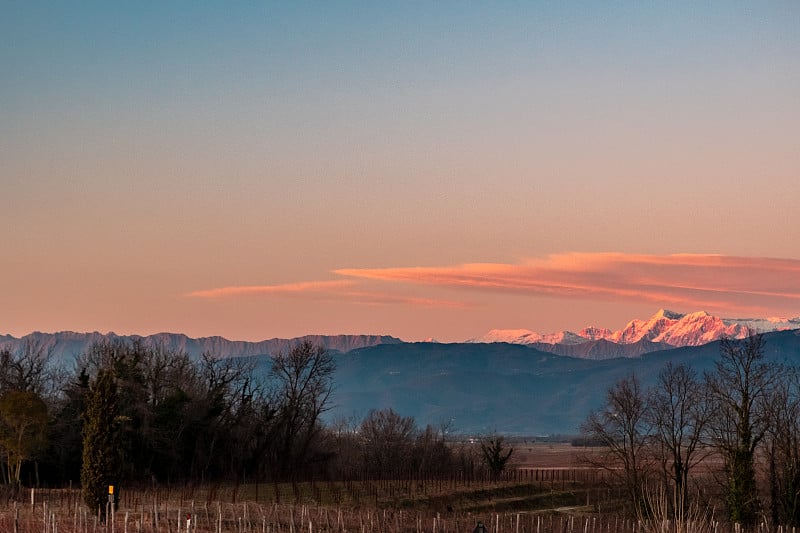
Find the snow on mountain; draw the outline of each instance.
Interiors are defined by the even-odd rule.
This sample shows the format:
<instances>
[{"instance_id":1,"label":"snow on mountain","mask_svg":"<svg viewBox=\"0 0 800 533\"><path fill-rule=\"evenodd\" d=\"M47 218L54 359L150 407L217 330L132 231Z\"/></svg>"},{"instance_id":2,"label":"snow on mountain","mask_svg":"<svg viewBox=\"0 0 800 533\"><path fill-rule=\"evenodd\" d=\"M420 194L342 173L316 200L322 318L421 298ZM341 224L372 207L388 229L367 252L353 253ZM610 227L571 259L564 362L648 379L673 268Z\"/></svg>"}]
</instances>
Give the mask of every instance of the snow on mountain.
<instances>
[{"instance_id":1,"label":"snow on mountain","mask_svg":"<svg viewBox=\"0 0 800 533\"><path fill-rule=\"evenodd\" d=\"M613 334L610 340L618 343L627 344L645 340L657 342L668 330L678 322L683 316L667 310L661 309L649 319L644 321L637 319L631 321L621 330Z\"/></svg>"},{"instance_id":2,"label":"snow on mountain","mask_svg":"<svg viewBox=\"0 0 800 533\"><path fill-rule=\"evenodd\" d=\"M592 326L581 329L577 336L593 341L598 340L608 340L613 336L614 332L607 328L602 328Z\"/></svg>"},{"instance_id":3,"label":"snow on mountain","mask_svg":"<svg viewBox=\"0 0 800 533\"><path fill-rule=\"evenodd\" d=\"M663 342L675 346L697 346L709 343L724 337L741 338L747 336L747 328L734 324L727 324L721 319L701 311L688 314L683 316L668 328L661 332L654 340L658 342Z\"/></svg>"},{"instance_id":4,"label":"snow on mountain","mask_svg":"<svg viewBox=\"0 0 800 533\"><path fill-rule=\"evenodd\" d=\"M738 324L755 331L764 332L781 330L800 329L800 317L792 318L772 317L766 318L746 318L724 319L725 322L734 323Z\"/></svg>"},{"instance_id":5,"label":"snow on mountain","mask_svg":"<svg viewBox=\"0 0 800 533\"><path fill-rule=\"evenodd\" d=\"M500 329L492 330L485 335L468 341L485 343L500 342L531 345L556 344L575 345L602 340L624 345L646 342L677 347L703 345L724 337L735 338L744 338L750 331L767 332L794 329L800 329L800 318L728 319L719 318L703 311L686 314L661 309L647 320L634 319L623 328L617 331L595 327L587 327L576 333L565 331L543 335L527 329L506 330Z\"/></svg>"},{"instance_id":6,"label":"snow on mountain","mask_svg":"<svg viewBox=\"0 0 800 533\"><path fill-rule=\"evenodd\" d=\"M467 343L489 343L500 342L512 344L535 344L539 343L550 344L578 344L586 342L586 338L572 332L565 331L543 335L526 329L493 329L484 335L478 338L468 340Z\"/></svg>"}]
</instances>

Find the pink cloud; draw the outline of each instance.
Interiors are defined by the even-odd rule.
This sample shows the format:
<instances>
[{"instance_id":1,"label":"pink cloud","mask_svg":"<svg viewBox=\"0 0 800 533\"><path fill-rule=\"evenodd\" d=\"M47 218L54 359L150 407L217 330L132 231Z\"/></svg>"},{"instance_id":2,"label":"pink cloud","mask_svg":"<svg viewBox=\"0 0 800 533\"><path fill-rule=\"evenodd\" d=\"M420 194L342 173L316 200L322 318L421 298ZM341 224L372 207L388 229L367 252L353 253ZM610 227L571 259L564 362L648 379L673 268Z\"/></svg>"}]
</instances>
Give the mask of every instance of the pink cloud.
<instances>
[{"instance_id":1,"label":"pink cloud","mask_svg":"<svg viewBox=\"0 0 800 533\"><path fill-rule=\"evenodd\" d=\"M528 260L515 264L479 263L439 267L417 267L366 269L352 268L335 270L336 274L365 279L423 284L471 290L481 290L562 297L608 300L622 299L684 306L694 308L760 312L797 310L800 305L800 260L696 254L657 255L636 255L616 253L569 253Z\"/></svg>"},{"instance_id":2,"label":"pink cloud","mask_svg":"<svg viewBox=\"0 0 800 533\"><path fill-rule=\"evenodd\" d=\"M355 282L351 280L333 280L329 281L317 281L270 285L242 286L233 286L203 290L190 292L187 296L201 298L223 298L240 296L259 295L303 294L318 293L326 293L332 291L340 290L355 285Z\"/></svg>"},{"instance_id":3,"label":"pink cloud","mask_svg":"<svg viewBox=\"0 0 800 533\"><path fill-rule=\"evenodd\" d=\"M188 294L189 297L207 299L222 299L252 296L283 296L306 297L329 300L345 300L355 303L368 305L399 304L428 307L449 307L453 308L468 307L463 302L410 296L365 290L357 288L358 282L351 280L332 280L328 281L314 281L272 285L240 286L234 286L194 291Z\"/></svg>"},{"instance_id":4,"label":"pink cloud","mask_svg":"<svg viewBox=\"0 0 800 533\"><path fill-rule=\"evenodd\" d=\"M619 300L645 302L659 305L716 311L759 313L797 313L800 306L800 260L699 254L656 255L609 253L568 253L528 259L517 263L474 263L442 267L358 268L337 269L334 273L356 279L347 279L250 286L234 286L195 291L187 296L198 298L213 299L253 296L303 297L368 305L402 305L457 308L471 307L462 301L408 295L403 289L394 288L390 291L378 291L364 287L362 280L452 288L468 291L487 291L513 294L610 301Z\"/></svg>"}]
</instances>

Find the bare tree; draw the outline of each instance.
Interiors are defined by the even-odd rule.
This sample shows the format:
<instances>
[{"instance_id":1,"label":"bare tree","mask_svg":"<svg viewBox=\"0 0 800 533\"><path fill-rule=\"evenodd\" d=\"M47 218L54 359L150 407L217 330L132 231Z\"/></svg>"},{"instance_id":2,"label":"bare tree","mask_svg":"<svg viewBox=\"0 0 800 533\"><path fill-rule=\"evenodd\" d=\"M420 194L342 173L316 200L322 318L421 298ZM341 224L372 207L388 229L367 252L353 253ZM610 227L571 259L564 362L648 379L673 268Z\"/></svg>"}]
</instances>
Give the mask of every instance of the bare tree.
<instances>
[{"instance_id":1,"label":"bare tree","mask_svg":"<svg viewBox=\"0 0 800 533\"><path fill-rule=\"evenodd\" d=\"M391 409L374 410L369 413L361 423L359 432L361 441L366 471L379 479L397 477L401 477L405 474L409 473L412 467L411 462L416 426L414 418L402 416Z\"/></svg>"},{"instance_id":2,"label":"bare tree","mask_svg":"<svg viewBox=\"0 0 800 533\"><path fill-rule=\"evenodd\" d=\"M364 460L360 440L360 423L355 415L336 417L324 432L325 447L330 450L333 455L333 459L329 465L329 473L331 477L339 479L354 479L360 471Z\"/></svg>"},{"instance_id":3,"label":"bare tree","mask_svg":"<svg viewBox=\"0 0 800 533\"><path fill-rule=\"evenodd\" d=\"M659 374L657 384L648 395L647 419L652 427L657 454L664 476L671 486L673 497L671 511L676 517L681 516L688 509L689 499L689 475L692 468L707 455L702 450L702 440L708 419L709 412L701 385L696 378L696 373L685 364L673 365L670 361Z\"/></svg>"},{"instance_id":4,"label":"bare tree","mask_svg":"<svg viewBox=\"0 0 800 533\"><path fill-rule=\"evenodd\" d=\"M453 464L453 452L446 438L448 424L443 424L438 428L429 425L417 432L417 436L414 448L415 466L418 476L422 478L436 476L441 476L451 471Z\"/></svg>"},{"instance_id":5,"label":"bare tree","mask_svg":"<svg viewBox=\"0 0 800 533\"><path fill-rule=\"evenodd\" d=\"M756 483L754 456L756 449L765 437L769 427L768 404L777 380L779 370L778 366L764 361L764 340L761 334L753 334L742 340L722 339L720 346L720 357L716 364L716 372L706 374L705 378L710 404L713 414L708 425L713 443L725 460L725 497L731 521L747 525L755 523L760 507Z\"/></svg>"},{"instance_id":6,"label":"bare tree","mask_svg":"<svg viewBox=\"0 0 800 533\"><path fill-rule=\"evenodd\" d=\"M252 375L254 361L235 358L219 358L209 353L203 353L199 369L199 382L192 385L197 389L192 393L196 398L187 422L193 427L195 432L203 433L202 445L195 445L192 469L203 478L215 469L223 468L228 471L228 475L237 475L242 462L250 450L243 446L243 433L249 431L242 428L251 418L255 398L261 393L260 385L255 382ZM230 442L236 442L235 448L230 446Z\"/></svg>"},{"instance_id":7,"label":"bare tree","mask_svg":"<svg viewBox=\"0 0 800 533\"><path fill-rule=\"evenodd\" d=\"M16 354L7 349L0 350L0 393L12 390L31 391L42 397L47 397L53 393L55 378L55 374L50 364L51 352L31 339L26 339Z\"/></svg>"},{"instance_id":8,"label":"bare tree","mask_svg":"<svg viewBox=\"0 0 800 533\"><path fill-rule=\"evenodd\" d=\"M646 451L651 429L647 403L639 381L635 374L619 381L607 391L606 404L602 409L591 413L581 427L582 432L589 438L604 445L608 451L599 459L589 459L593 464L608 469L614 476L619 476L632 504L637 507L642 503L643 485L646 478L646 471L649 466Z\"/></svg>"},{"instance_id":9,"label":"bare tree","mask_svg":"<svg viewBox=\"0 0 800 533\"><path fill-rule=\"evenodd\" d=\"M335 362L331 354L325 348L315 345L309 341L304 341L285 353L274 356L271 373L278 383L277 400L277 461L276 466L280 475L297 474L309 459L313 442L319 435L322 428L320 416L330 408L329 401L332 390L332 384Z\"/></svg>"},{"instance_id":10,"label":"bare tree","mask_svg":"<svg viewBox=\"0 0 800 533\"><path fill-rule=\"evenodd\" d=\"M771 493L770 512L773 524L800 526L800 375L797 368L784 368L775 386L769 405L768 414L770 418L769 430L765 438L767 457L769 465L770 495Z\"/></svg>"}]
</instances>

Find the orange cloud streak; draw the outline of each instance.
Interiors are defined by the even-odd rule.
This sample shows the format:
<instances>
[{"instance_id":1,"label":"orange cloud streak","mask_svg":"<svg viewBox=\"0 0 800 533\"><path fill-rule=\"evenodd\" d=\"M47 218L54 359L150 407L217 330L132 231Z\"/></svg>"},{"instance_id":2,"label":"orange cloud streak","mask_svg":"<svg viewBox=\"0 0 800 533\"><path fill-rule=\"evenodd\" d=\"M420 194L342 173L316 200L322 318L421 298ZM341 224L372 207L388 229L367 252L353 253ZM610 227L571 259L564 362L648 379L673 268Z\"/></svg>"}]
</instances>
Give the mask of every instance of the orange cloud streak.
<instances>
[{"instance_id":1,"label":"orange cloud streak","mask_svg":"<svg viewBox=\"0 0 800 533\"><path fill-rule=\"evenodd\" d=\"M367 269L352 268L334 270L337 275L386 282L397 282L473 290L600 300L627 300L698 309L761 313L797 312L800 305L800 260L771 258L743 257L702 254L642 255L614 253L569 253L525 260L517 264L477 263L439 267L414 267ZM291 296L344 301L368 305L399 304L416 306L462 308L470 305L460 301L417 297L393 292L379 292L363 289L358 281L347 279L257 286L232 286L192 292L187 296L207 299L252 296Z\"/></svg>"},{"instance_id":2,"label":"orange cloud streak","mask_svg":"<svg viewBox=\"0 0 800 533\"><path fill-rule=\"evenodd\" d=\"M605 300L624 299L688 306L693 308L762 311L791 309L795 311L800 304L800 260L693 254L661 255L632 255L616 253L571 253L554 255L541 259L531 259L518 264L490 264L480 263L451 266L366 269L353 268L335 270L339 275L376 280L405 282L458 288Z\"/></svg>"},{"instance_id":3,"label":"orange cloud streak","mask_svg":"<svg viewBox=\"0 0 800 533\"><path fill-rule=\"evenodd\" d=\"M244 286L234 286L195 291L188 294L187 296L200 298L222 298L239 296L258 295L272 295L327 292L333 290L338 290L355 285L355 282L350 280L332 280L330 281L317 281L272 285Z\"/></svg>"},{"instance_id":4,"label":"orange cloud streak","mask_svg":"<svg viewBox=\"0 0 800 533\"><path fill-rule=\"evenodd\" d=\"M329 281L315 281L273 285L243 286L234 286L195 291L186 295L193 298L216 299L251 296L309 296L321 299L347 300L356 303L369 305L392 304L403 304L427 307L444 307L459 308L468 306L464 302L415 297L355 289L357 282L350 280L331 280Z\"/></svg>"}]
</instances>

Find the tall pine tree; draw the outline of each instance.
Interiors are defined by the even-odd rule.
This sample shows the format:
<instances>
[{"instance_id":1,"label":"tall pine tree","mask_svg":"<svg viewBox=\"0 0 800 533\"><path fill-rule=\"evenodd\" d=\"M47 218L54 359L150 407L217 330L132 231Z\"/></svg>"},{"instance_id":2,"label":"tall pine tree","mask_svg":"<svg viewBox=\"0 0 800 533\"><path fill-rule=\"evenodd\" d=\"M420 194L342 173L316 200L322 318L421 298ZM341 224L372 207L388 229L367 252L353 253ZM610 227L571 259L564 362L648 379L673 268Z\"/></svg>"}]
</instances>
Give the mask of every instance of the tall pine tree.
<instances>
[{"instance_id":1,"label":"tall pine tree","mask_svg":"<svg viewBox=\"0 0 800 533\"><path fill-rule=\"evenodd\" d=\"M119 469L117 428L115 422L118 414L117 389L112 371L100 370L90 388L83 417L83 447L81 475L81 483L84 501L93 512L99 511L101 518L105 519L108 486L114 484Z\"/></svg>"}]
</instances>

